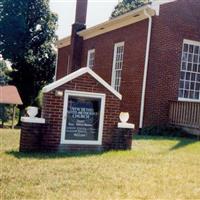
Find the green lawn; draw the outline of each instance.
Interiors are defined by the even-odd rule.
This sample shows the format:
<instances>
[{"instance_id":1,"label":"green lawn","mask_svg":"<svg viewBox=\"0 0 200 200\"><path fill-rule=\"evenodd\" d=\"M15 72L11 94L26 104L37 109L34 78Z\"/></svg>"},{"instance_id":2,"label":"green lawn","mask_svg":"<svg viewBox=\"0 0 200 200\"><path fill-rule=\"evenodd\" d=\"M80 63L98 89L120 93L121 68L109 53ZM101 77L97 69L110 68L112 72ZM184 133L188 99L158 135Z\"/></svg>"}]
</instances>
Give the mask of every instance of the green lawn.
<instances>
[{"instance_id":1,"label":"green lawn","mask_svg":"<svg viewBox=\"0 0 200 200\"><path fill-rule=\"evenodd\" d=\"M152 199L150 200L161 199L166 200L177 199L181 200L188 199L200 199L200 142L193 140L152 137L136 137L133 141L133 150L129 151L107 152L102 154L90 155L43 154L23 154L18 152L19 138L19 131L4 130L0 129L1 151L1 175L0 179L1 183L1 199L22 200L28 200L32 199L41 200L63 200L70 199L75 200L79 199L90 200L96 200L143 199Z\"/></svg>"}]
</instances>

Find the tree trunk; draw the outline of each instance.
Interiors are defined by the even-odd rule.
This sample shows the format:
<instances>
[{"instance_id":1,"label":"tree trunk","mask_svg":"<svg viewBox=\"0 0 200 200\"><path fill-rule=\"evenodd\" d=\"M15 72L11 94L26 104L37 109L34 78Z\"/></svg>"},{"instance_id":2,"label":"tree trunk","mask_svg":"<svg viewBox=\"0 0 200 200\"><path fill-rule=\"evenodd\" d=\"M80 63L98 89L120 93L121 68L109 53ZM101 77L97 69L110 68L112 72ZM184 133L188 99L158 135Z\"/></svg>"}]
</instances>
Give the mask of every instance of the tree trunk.
<instances>
[{"instance_id":1,"label":"tree trunk","mask_svg":"<svg viewBox=\"0 0 200 200\"><path fill-rule=\"evenodd\" d=\"M13 105L13 110L12 123L12 129L14 129L14 125L16 114L16 109L17 105Z\"/></svg>"},{"instance_id":2,"label":"tree trunk","mask_svg":"<svg viewBox=\"0 0 200 200\"><path fill-rule=\"evenodd\" d=\"M19 115L17 126L21 126L21 117L24 116L25 112L25 108L20 107L19 110L20 108Z\"/></svg>"}]
</instances>

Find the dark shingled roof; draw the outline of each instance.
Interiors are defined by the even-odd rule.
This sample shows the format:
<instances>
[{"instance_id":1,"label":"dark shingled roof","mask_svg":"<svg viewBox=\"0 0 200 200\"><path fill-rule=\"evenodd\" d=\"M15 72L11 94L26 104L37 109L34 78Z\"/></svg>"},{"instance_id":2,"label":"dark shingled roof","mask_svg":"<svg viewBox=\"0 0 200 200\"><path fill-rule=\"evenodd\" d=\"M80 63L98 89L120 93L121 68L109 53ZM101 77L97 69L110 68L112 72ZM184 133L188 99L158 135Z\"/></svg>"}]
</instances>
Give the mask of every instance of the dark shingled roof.
<instances>
[{"instance_id":1,"label":"dark shingled roof","mask_svg":"<svg viewBox=\"0 0 200 200\"><path fill-rule=\"evenodd\" d=\"M0 104L15 104L19 105L23 104L17 89L15 86L0 86Z\"/></svg>"}]
</instances>

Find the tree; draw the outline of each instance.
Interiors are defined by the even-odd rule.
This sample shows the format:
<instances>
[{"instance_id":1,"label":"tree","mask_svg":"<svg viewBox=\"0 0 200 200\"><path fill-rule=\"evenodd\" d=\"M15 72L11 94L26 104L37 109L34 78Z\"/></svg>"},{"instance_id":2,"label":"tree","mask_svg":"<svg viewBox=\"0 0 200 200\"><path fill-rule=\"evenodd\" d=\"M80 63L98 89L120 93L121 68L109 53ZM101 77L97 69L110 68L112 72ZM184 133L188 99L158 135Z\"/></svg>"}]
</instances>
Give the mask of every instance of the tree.
<instances>
[{"instance_id":1,"label":"tree","mask_svg":"<svg viewBox=\"0 0 200 200\"><path fill-rule=\"evenodd\" d=\"M56 55L54 45L57 39L55 32L57 25L57 15L51 12L49 6L49 0L0 0L0 50L6 60L7 59L11 61L13 70L11 74L12 79L11 83L17 87L22 98L23 104L21 111L26 107L35 103L35 99L43 86L48 83L51 82L54 74Z\"/></svg>"},{"instance_id":2,"label":"tree","mask_svg":"<svg viewBox=\"0 0 200 200\"><path fill-rule=\"evenodd\" d=\"M0 55L0 86L7 85L10 79L9 72L7 65L1 54ZM11 107L9 105L1 104L0 105L0 119L2 123L2 128L4 124L4 122L5 122L9 120L11 116Z\"/></svg>"},{"instance_id":3,"label":"tree","mask_svg":"<svg viewBox=\"0 0 200 200\"><path fill-rule=\"evenodd\" d=\"M149 2L149 0L122 0L122 2L118 3L116 7L115 7L113 12L112 13L110 19L111 17L111 19L126 13L139 7Z\"/></svg>"},{"instance_id":4,"label":"tree","mask_svg":"<svg viewBox=\"0 0 200 200\"><path fill-rule=\"evenodd\" d=\"M10 80L9 71L6 63L1 54L0 55L0 86L2 85L6 85L9 81Z\"/></svg>"}]
</instances>

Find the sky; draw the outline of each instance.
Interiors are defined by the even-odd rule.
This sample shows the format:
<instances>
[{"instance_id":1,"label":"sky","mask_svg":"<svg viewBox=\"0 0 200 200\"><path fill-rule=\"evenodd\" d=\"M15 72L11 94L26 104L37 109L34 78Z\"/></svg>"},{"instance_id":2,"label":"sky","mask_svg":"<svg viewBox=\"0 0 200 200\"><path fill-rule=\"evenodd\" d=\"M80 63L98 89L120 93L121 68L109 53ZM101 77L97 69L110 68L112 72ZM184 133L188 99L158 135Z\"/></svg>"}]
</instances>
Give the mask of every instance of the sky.
<instances>
[{"instance_id":1,"label":"sky","mask_svg":"<svg viewBox=\"0 0 200 200\"><path fill-rule=\"evenodd\" d=\"M57 34L59 37L59 39L70 35L71 33L71 26L74 22L75 16L76 0L50 0L50 7L52 11L58 14L58 27ZM96 25L109 19L111 13L119 1L120 0L88 0L87 23L86 21L87 28Z\"/></svg>"}]
</instances>

